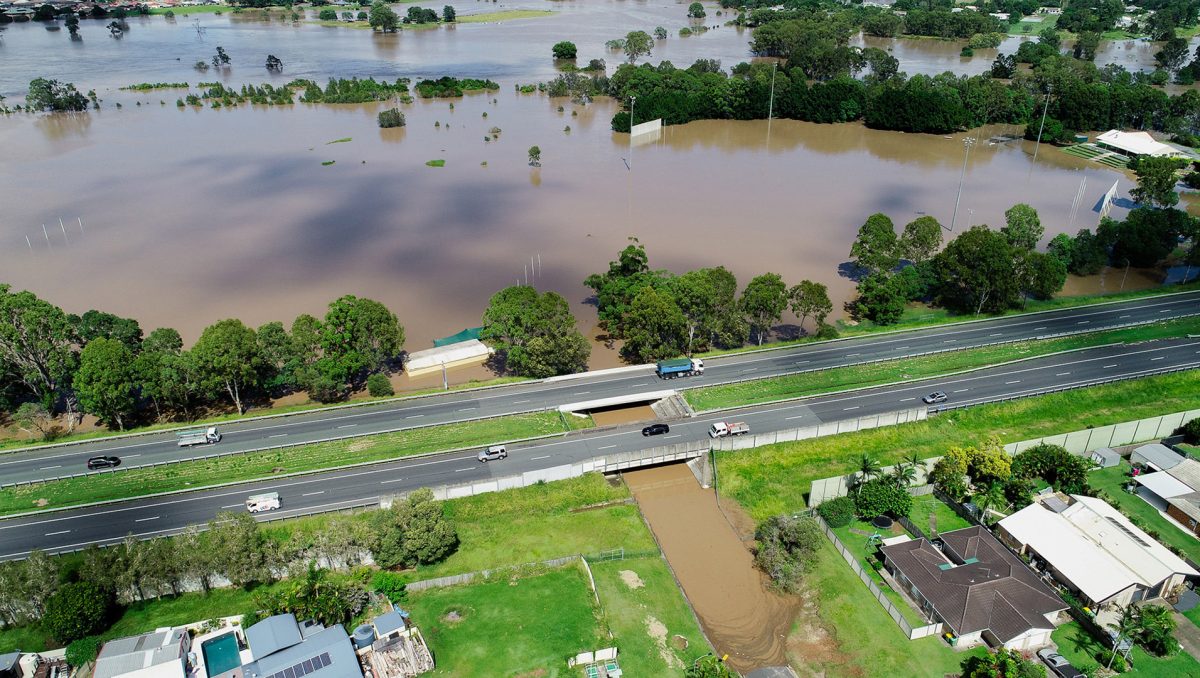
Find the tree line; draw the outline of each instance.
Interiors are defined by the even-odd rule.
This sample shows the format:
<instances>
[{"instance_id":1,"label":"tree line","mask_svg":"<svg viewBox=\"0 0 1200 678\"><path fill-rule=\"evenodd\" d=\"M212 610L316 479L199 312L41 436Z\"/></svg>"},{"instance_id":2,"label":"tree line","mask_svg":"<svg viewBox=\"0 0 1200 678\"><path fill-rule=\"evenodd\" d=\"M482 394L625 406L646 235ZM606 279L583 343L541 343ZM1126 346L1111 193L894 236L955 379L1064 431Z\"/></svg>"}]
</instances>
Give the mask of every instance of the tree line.
<instances>
[{"instance_id":1,"label":"tree line","mask_svg":"<svg viewBox=\"0 0 1200 678\"><path fill-rule=\"evenodd\" d=\"M810 318L814 321L814 333L824 336L836 335L836 331L824 322L832 307L825 285L805 280L790 288L777 273L767 273L753 278L738 295L736 276L723 267L697 269L677 276L665 270L651 270L644 246L634 238L604 273L592 274L583 283L593 290L600 323L612 338L622 340L621 356L629 362L649 362L716 348L741 347L752 335L760 345L789 307L803 324Z\"/></svg>"},{"instance_id":2,"label":"tree line","mask_svg":"<svg viewBox=\"0 0 1200 678\"><path fill-rule=\"evenodd\" d=\"M456 550L459 541L456 526L429 490L421 490L385 509L332 517L325 529L315 532L295 530L282 543L271 539L248 513L221 512L203 528L192 524L179 535L142 541L130 536L120 543L103 549L93 545L77 556L57 558L34 549L25 560L0 562L0 620L6 626L37 625L59 643L68 644L68 654L87 654L73 666L94 658L98 645L94 636L103 633L117 619L125 606L197 589L205 593L222 584L255 590L252 609L238 610L247 626L265 615L291 612L303 619L313 618L325 624L346 623L365 607L368 586L395 600L403 595L403 579L391 570L440 562ZM369 556L377 568L363 567Z\"/></svg>"},{"instance_id":3,"label":"tree line","mask_svg":"<svg viewBox=\"0 0 1200 678\"><path fill-rule=\"evenodd\" d=\"M9 285L0 285L0 411L8 411L19 427L48 439L62 432L53 415L65 413L70 428L82 413L92 414L114 430L152 421L193 419L207 407L231 407L242 414L251 400L303 390L320 402L338 401L366 383L367 377L387 369L399 355L404 342L404 330L396 316L378 301L348 295L331 302L323 320L303 313L287 329L282 322L269 322L254 330L237 319L224 319L206 328L190 350L185 350L179 332L170 328L157 328L145 336L137 321L93 309L77 317L27 291L14 292Z\"/></svg>"}]
</instances>

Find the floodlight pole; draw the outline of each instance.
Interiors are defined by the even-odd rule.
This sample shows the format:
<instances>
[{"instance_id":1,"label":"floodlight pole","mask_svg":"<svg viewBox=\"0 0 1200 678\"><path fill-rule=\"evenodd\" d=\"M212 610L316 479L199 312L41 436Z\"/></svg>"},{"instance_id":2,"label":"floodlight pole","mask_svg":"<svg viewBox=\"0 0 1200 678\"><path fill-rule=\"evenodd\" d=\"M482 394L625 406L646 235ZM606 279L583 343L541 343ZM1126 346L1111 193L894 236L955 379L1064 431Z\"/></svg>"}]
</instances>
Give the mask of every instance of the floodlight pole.
<instances>
[{"instance_id":1,"label":"floodlight pole","mask_svg":"<svg viewBox=\"0 0 1200 678\"><path fill-rule=\"evenodd\" d=\"M1033 157L1033 161L1035 164L1040 147L1040 139L1041 139L1048 110L1048 103L1051 92L1051 88L1047 85L1047 90L1044 102L1044 107L1043 114L1039 128L1039 132L1035 144L1035 152Z\"/></svg>"},{"instance_id":2,"label":"floodlight pole","mask_svg":"<svg viewBox=\"0 0 1200 678\"><path fill-rule=\"evenodd\" d=\"M961 194L969 155L969 151L974 142L973 137L968 137L964 139L964 145L965 149L963 166L960 174L960 178L950 230L954 231L958 211L961 198Z\"/></svg>"}]
</instances>

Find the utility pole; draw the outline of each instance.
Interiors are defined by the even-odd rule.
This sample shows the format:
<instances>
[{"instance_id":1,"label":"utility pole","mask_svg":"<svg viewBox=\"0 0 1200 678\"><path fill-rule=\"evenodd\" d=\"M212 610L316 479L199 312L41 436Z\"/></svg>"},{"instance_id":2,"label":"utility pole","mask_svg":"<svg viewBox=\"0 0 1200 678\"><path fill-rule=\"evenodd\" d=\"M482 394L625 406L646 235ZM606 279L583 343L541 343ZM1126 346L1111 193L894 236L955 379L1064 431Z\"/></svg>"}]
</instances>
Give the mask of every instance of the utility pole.
<instances>
[{"instance_id":1,"label":"utility pole","mask_svg":"<svg viewBox=\"0 0 1200 678\"><path fill-rule=\"evenodd\" d=\"M971 137L964 138L964 146L965 150L963 166L960 174L960 178L950 230L953 232L955 228L957 215L961 198L961 194L969 155L969 151L975 140Z\"/></svg>"},{"instance_id":2,"label":"utility pole","mask_svg":"<svg viewBox=\"0 0 1200 678\"><path fill-rule=\"evenodd\" d=\"M769 145L771 126L773 115L773 101L777 63L773 61L772 66L772 73L770 86L769 107L768 114L767 145L767 149L769 152Z\"/></svg>"},{"instance_id":3,"label":"utility pole","mask_svg":"<svg viewBox=\"0 0 1200 678\"><path fill-rule=\"evenodd\" d=\"M1040 146L1040 139L1041 139L1048 110L1048 104L1051 92L1051 88L1047 85L1047 91L1045 97L1043 114L1039 128L1039 132L1035 144L1035 152L1033 157L1033 161L1036 162L1037 157Z\"/></svg>"}]
</instances>

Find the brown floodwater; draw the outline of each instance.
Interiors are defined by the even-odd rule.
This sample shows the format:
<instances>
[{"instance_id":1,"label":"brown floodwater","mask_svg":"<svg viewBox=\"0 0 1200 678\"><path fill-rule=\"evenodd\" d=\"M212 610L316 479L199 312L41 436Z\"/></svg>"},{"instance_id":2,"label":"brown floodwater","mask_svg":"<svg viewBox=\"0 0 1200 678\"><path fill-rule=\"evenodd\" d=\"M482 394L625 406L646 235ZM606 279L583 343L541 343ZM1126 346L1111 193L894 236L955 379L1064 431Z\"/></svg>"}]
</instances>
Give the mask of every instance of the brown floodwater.
<instances>
[{"instance_id":1,"label":"brown floodwater","mask_svg":"<svg viewBox=\"0 0 1200 678\"><path fill-rule=\"evenodd\" d=\"M718 507L713 490L702 489L686 465L676 464L626 473L625 479L718 655L729 654L729 665L743 673L762 667L787 665L786 639L796 612L796 602L769 589L767 578L754 566L753 557Z\"/></svg>"}]
</instances>

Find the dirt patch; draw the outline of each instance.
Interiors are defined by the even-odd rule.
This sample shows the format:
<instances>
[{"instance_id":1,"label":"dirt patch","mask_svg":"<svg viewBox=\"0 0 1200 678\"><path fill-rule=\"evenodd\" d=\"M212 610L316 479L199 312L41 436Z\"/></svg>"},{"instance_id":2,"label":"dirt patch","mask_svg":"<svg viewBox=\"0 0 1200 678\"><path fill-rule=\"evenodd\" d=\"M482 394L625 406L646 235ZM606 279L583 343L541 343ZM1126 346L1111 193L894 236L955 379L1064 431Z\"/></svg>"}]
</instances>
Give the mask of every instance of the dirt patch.
<instances>
[{"instance_id":1,"label":"dirt patch","mask_svg":"<svg viewBox=\"0 0 1200 678\"><path fill-rule=\"evenodd\" d=\"M44 498L39 498L33 502L35 506L39 507L43 507L48 506L49 500Z\"/></svg>"},{"instance_id":2,"label":"dirt patch","mask_svg":"<svg viewBox=\"0 0 1200 678\"><path fill-rule=\"evenodd\" d=\"M543 668L539 668L525 673L516 674L513 678L542 678L548 674L547 670Z\"/></svg>"},{"instance_id":3,"label":"dirt patch","mask_svg":"<svg viewBox=\"0 0 1200 678\"><path fill-rule=\"evenodd\" d=\"M730 654L730 666L743 674L762 667L787 665L786 639L799 601L778 594L768 587L766 579L754 566L751 553L716 503L713 491L700 488L690 470L681 464L627 473L625 478L683 588L717 654Z\"/></svg>"},{"instance_id":4,"label":"dirt patch","mask_svg":"<svg viewBox=\"0 0 1200 678\"><path fill-rule=\"evenodd\" d=\"M675 649L681 651L685 650L689 647L689 643L688 639L680 635L676 634L671 639L671 646Z\"/></svg>"},{"instance_id":5,"label":"dirt patch","mask_svg":"<svg viewBox=\"0 0 1200 678\"><path fill-rule=\"evenodd\" d=\"M841 651L838 639L823 623L819 615L819 606L814 595L810 591L797 596L800 602L795 625L787 639L786 652L793 660L790 665L800 670L800 675L807 677L824 678L829 667L837 666L838 674L853 678L862 675L862 668L851 665L851 658L845 653Z\"/></svg>"},{"instance_id":6,"label":"dirt patch","mask_svg":"<svg viewBox=\"0 0 1200 678\"><path fill-rule=\"evenodd\" d=\"M455 624L462 621L465 617L465 613L458 609L450 609L442 618L443 621L450 624Z\"/></svg>"},{"instance_id":7,"label":"dirt patch","mask_svg":"<svg viewBox=\"0 0 1200 678\"><path fill-rule=\"evenodd\" d=\"M644 583L636 572L629 570L622 570L618 572L620 577L628 588L633 589L644 588Z\"/></svg>"},{"instance_id":8,"label":"dirt patch","mask_svg":"<svg viewBox=\"0 0 1200 678\"><path fill-rule=\"evenodd\" d=\"M645 620L648 635L654 640L661 657L668 668L682 668L682 663L672 650L668 647L667 640L667 636L668 632L667 628L663 623L652 616L647 616Z\"/></svg>"},{"instance_id":9,"label":"dirt patch","mask_svg":"<svg viewBox=\"0 0 1200 678\"><path fill-rule=\"evenodd\" d=\"M350 443L347 448L348 452L354 453L370 449L376 445L374 440L364 438L362 439L356 440Z\"/></svg>"}]
</instances>

